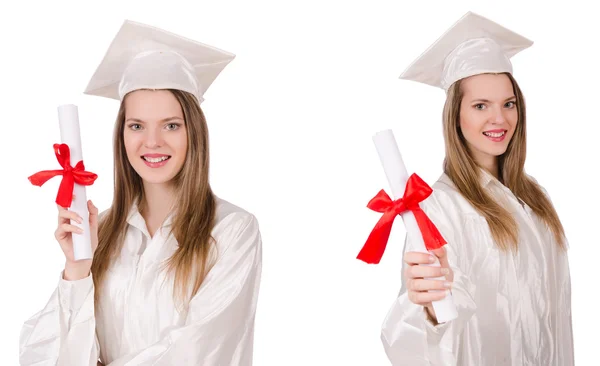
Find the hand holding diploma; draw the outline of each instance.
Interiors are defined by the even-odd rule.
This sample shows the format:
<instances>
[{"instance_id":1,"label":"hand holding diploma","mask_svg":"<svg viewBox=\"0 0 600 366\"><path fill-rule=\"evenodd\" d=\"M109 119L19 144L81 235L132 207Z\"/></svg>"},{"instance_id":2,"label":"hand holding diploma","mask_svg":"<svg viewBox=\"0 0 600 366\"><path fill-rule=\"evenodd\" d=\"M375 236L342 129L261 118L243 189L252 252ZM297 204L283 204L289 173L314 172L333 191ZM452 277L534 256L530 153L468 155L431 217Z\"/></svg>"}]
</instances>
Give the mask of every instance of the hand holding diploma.
<instances>
[{"instance_id":1,"label":"hand holding diploma","mask_svg":"<svg viewBox=\"0 0 600 366\"><path fill-rule=\"evenodd\" d=\"M55 155L62 169L42 171L29 177L30 182L35 185L41 186L51 178L59 175L63 176L55 202L62 208L71 210L75 215L70 215L69 233L77 234L68 240L72 241L71 247L73 261L92 259L93 254L88 203L86 197L86 191L85 186L92 185L97 178L96 174L85 171L83 160L77 107L73 105L63 105L58 108L60 132L62 144L54 144ZM80 220L75 220L76 216Z\"/></svg>"},{"instance_id":2,"label":"hand holding diploma","mask_svg":"<svg viewBox=\"0 0 600 366\"><path fill-rule=\"evenodd\" d=\"M88 276L91 268L92 259L78 260L75 258L73 237L73 233L80 236L84 230L77 226L70 223L75 222L80 225L83 225L83 218L77 213L57 205L58 209L58 226L55 232L55 238L59 243L66 259L65 266L65 270L63 274L63 278L70 281L82 279ZM98 210L91 201L87 201L87 207L89 219L88 225L90 233L90 242L92 257L98 245Z\"/></svg>"},{"instance_id":3,"label":"hand holding diploma","mask_svg":"<svg viewBox=\"0 0 600 366\"><path fill-rule=\"evenodd\" d=\"M418 175L414 174L409 177L393 134L389 129L375 135L373 139L395 200L393 200L382 190L369 202L368 207L384 214L374 228L358 256L359 259L369 263L379 263L385 249L395 217L401 215L406 227L407 234L415 244L417 251L405 257L405 261L411 261L409 269L412 276L408 276L407 285L416 286L412 291L411 301L427 306L431 301L438 322L446 322L457 317L457 312L450 293L445 291L440 293L441 289L446 289L442 269L436 256L431 256L427 251L432 251L439 256L445 268L449 269L445 254L445 241L435 226L420 207L420 202L426 200L433 191ZM422 274L438 277L433 280L426 280L418 276ZM422 294L426 290L437 291L432 294ZM426 266L414 266L422 263ZM426 268L431 265L436 268ZM415 288L421 285L425 288Z\"/></svg>"},{"instance_id":4,"label":"hand holding diploma","mask_svg":"<svg viewBox=\"0 0 600 366\"><path fill-rule=\"evenodd\" d=\"M406 268L403 274L406 279L406 285L408 297L411 302L425 307L431 320L435 323L440 322L433 306L433 302L443 300L449 293L453 280L454 274L449 265L445 248L431 250L430 254L414 251L406 252L403 259L406 264ZM439 266L431 264L436 263L436 257L439 262Z\"/></svg>"}]
</instances>

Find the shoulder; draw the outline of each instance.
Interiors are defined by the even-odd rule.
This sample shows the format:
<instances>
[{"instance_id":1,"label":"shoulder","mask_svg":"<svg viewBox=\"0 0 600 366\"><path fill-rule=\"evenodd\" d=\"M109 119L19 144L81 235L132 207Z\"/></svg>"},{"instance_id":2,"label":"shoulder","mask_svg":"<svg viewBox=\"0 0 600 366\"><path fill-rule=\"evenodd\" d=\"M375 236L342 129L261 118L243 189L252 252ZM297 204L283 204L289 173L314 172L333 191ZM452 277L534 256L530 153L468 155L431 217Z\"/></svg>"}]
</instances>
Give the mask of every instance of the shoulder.
<instances>
[{"instance_id":1,"label":"shoulder","mask_svg":"<svg viewBox=\"0 0 600 366\"><path fill-rule=\"evenodd\" d=\"M239 222L243 223L248 224L254 221L257 222L257 220L255 216L247 210L219 197L215 197L215 202L216 206L215 211L215 224L217 225L222 223L233 222Z\"/></svg>"},{"instance_id":2,"label":"shoulder","mask_svg":"<svg viewBox=\"0 0 600 366\"><path fill-rule=\"evenodd\" d=\"M525 174L526 179L535 184L542 192L549 200L550 198L550 196L547 190L537 179L532 176L528 174Z\"/></svg>"},{"instance_id":3,"label":"shoulder","mask_svg":"<svg viewBox=\"0 0 600 366\"><path fill-rule=\"evenodd\" d=\"M476 214L477 212L458 190L453 182L446 174L442 174L436 182L432 186L433 192L431 195L426 201L427 206L431 206L431 208L435 208L440 211L447 214Z\"/></svg>"},{"instance_id":4,"label":"shoulder","mask_svg":"<svg viewBox=\"0 0 600 366\"><path fill-rule=\"evenodd\" d=\"M219 247L228 247L231 245L260 246L260 231L258 221L254 214L230 202L215 196L216 209L215 210L215 223L212 234Z\"/></svg>"}]
</instances>

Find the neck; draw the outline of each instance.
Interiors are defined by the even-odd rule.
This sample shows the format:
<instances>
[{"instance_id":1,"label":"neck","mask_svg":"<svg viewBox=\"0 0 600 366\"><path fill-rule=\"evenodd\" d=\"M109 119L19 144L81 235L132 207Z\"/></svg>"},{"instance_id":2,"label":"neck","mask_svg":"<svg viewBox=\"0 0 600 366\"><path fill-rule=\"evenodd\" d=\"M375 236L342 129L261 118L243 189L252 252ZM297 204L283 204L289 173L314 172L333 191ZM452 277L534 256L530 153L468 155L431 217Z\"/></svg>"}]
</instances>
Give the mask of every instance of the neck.
<instances>
[{"instance_id":1,"label":"neck","mask_svg":"<svg viewBox=\"0 0 600 366\"><path fill-rule=\"evenodd\" d=\"M480 156L476 156L476 160L478 165L489 173L494 177L500 181L499 173L499 169L498 158L494 156L486 155L481 154Z\"/></svg>"},{"instance_id":2,"label":"neck","mask_svg":"<svg viewBox=\"0 0 600 366\"><path fill-rule=\"evenodd\" d=\"M171 211L175 198L175 190L173 186L165 184L153 184L144 182L144 199L142 212L140 212L146 221L158 222L162 223Z\"/></svg>"},{"instance_id":3,"label":"neck","mask_svg":"<svg viewBox=\"0 0 600 366\"><path fill-rule=\"evenodd\" d=\"M499 174L499 170L498 166L497 161L494 161L493 163L482 166L484 169L497 179L500 180Z\"/></svg>"}]
</instances>

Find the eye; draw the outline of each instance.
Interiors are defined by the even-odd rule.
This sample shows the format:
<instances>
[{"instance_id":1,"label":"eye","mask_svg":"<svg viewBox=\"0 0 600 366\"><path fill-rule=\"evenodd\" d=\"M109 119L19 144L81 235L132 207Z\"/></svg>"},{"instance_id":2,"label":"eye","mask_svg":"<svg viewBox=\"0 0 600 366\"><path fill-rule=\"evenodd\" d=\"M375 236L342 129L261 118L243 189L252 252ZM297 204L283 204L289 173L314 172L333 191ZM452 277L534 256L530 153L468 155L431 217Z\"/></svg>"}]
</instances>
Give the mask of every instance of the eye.
<instances>
[{"instance_id":1,"label":"eye","mask_svg":"<svg viewBox=\"0 0 600 366\"><path fill-rule=\"evenodd\" d=\"M140 124L136 123L133 123L128 125L128 128L134 131L140 130L142 128Z\"/></svg>"},{"instance_id":2,"label":"eye","mask_svg":"<svg viewBox=\"0 0 600 366\"><path fill-rule=\"evenodd\" d=\"M506 103L505 106L505 107L510 108L514 108L516 106L516 102L514 101L510 101Z\"/></svg>"},{"instance_id":3,"label":"eye","mask_svg":"<svg viewBox=\"0 0 600 366\"><path fill-rule=\"evenodd\" d=\"M485 105L482 103L477 103L479 104L475 104L474 107L476 109L481 110L485 109Z\"/></svg>"},{"instance_id":4,"label":"eye","mask_svg":"<svg viewBox=\"0 0 600 366\"><path fill-rule=\"evenodd\" d=\"M176 123L170 123L166 125L167 130L177 130L180 126L180 124Z\"/></svg>"}]
</instances>

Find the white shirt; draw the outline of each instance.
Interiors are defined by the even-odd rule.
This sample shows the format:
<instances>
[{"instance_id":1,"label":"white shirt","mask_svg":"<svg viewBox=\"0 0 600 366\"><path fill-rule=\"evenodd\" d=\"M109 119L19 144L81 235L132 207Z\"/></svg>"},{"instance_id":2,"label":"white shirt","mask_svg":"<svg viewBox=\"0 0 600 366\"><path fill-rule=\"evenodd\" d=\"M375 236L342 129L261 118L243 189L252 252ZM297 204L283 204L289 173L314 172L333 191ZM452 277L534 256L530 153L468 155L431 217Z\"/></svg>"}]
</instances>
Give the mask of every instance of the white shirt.
<instances>
[{"instance_id":1,"label":"white shirt","mask_svg":"<svg viewBox=\"0 0 600 366\"><path fill-rule=\"evenodd\" d=\"M409 301L404 278L399 296L392 306L383 324L381 338L386 352L393 365L437 365L486 366L504 365L521 366L570 366L574 365L571 308L571 290L568 256L560 250L551 231L532 211L526 204L522 204L508 189L488 173L484 172L481 183L495 199L511 212L519 227L518 254L505 253L496 247L486 221L457 191L449 177L444 174L433 187L434 193L420 205L446 239L449 263L454 273L452 296L459 314L457 319L435 326L427 320L424 308ZM414 250L414 242L407 238L404 252Z\"/></svg>"},{"instance_id":2,"label":"white shirt","mask_svg":"<svg viewBox=\"0 0 600 366\"><path fill-rule=\"evenodd\" d=\"M252 365L254 323L261 272L262 245L258 224L254 216L240 208L217 197L216 218L212 235L215 240L218 258L197 293L190 302L188 311L180 314L173 297L173 276L165 281L165 272L158 269L158 263L172 256L178 245L172 234L168 235L171 216L151 239L145 222L135 206L129 214L125 240L121 254L107 272L101 295L98 314L94 314L94 289L92 276L76 281L61 280L44 309L33 316L23 326L20 338L20 365L51 365L96 366L99 356L105 365L116 366L166 365L241 366Z\"/></svg>"}]
</instances>

